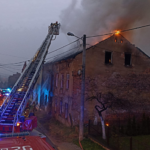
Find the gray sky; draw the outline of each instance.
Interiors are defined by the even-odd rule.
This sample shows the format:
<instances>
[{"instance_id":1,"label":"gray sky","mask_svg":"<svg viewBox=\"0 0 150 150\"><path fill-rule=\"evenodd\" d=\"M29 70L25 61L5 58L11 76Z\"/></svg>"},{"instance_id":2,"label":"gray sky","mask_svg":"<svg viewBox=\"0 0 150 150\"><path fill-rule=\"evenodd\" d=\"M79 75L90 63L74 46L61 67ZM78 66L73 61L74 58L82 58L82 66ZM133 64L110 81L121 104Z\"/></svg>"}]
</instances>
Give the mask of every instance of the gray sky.
<instances>
[{"instance_id":1,"label":"gray sky","mask_svg":"<svg viewBox=\"0 0 150 150\"><path fill-rule=\"evenodd\" d=\"M48 25L52 22L58 21L62 24L60 34L55 41L52 41L49 51L51 51L69 43L76 39L73 37L69 37L65 34L69 31L76 33L76 35L81 36L84 34L91 35L99 34L108 33L112 31L117 28L121 28L121 24L130 24L125 28L134 27L150 23L149 15L145 16L150 13L146 12L147 8L143 7L147 6L150 8L148 4L150 0L144 0L147 2L141 9L141 0L132 0L132 4L130 0L120 0L118 4L118 0L65 0L0 0L0 64L6 64L20 62L29 59L31 59L45 38L48 32ZM133 34L131 39L129 35L124 35L130 42L134 44L145 52L150 56L149 46L150 48L150 41L149 43L150 36L149 32L150 28L146 28L134 33ZM0 75L12 74L20 71L20 67L17 67L13 65L8 66L4 69L0 67ZM92 44L101 40L101 37L87 42ZM118 23L118 20L126 20L126 22ZM135 11L139 10L141 12L139 14ZM59 52L65 51L67 49L63 49ZM140 20L137 16L141 16ZM52 57L49 54L48 57ZM137 6L134 4L136 2Z\"/></svg>"},{"instance_id":2,"label":"gray sky","mask_svg":"<svg viewBox=\"0 0 150 150\"><path fill-rule=\"evenodd\" d=\"M48 25L52 22L60 21L59 17L61 13L61 11L67 7L71 1L69 0L14 0L0 0L0 55L0 64L4 64L23 61L29 59L34 55L36 51L40 46L42 42L45 38L48 32ZM64 38L64 34L62 32L57 38L57 42L53 41L51 45L50 50L53 50L68 43L74 39L72 39L68 40ZM10 67L4 68L10 71L3 70L5 69L0 68L0 74L11 74L17 72L17 68L12 65L8 66Z\"/></svg>"}]
</instances>

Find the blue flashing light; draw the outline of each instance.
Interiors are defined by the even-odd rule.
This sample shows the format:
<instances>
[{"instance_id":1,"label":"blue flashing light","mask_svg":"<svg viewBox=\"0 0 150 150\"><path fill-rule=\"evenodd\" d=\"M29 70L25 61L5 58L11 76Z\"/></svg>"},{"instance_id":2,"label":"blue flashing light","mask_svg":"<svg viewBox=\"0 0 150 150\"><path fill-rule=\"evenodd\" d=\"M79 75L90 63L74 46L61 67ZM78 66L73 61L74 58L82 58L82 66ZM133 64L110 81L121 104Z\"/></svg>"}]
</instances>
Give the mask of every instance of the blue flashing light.
<instances>
[{"instance_id":1,"label":"blue flashing light","mask_svg":"<svg viewBox=\"0 0 150 150\"><path fill-rule=\"evenodd\" d=\"M9 94L10 93L6 93L7 97Z\"/></svg>"},{"instance_id":2,"label":"blue flashing light","mask_svg":"<svg viewBox=\"0 0 150 150\"><path fill-rule=\"evenodd\" d=\"M11 92L11 89L9 88L6 89L10 92Z\"/></svg>"}]
</instances>

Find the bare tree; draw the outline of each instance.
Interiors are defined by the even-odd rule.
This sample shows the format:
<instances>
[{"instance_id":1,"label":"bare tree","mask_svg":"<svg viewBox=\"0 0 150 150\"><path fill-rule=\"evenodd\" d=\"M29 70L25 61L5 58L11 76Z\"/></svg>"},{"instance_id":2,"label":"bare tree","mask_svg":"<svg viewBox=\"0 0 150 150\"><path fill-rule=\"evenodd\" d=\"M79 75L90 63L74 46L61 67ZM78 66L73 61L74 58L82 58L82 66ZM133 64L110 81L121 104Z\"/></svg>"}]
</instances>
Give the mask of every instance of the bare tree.
<instances>
[{"instance_id":1,"label":"bare tree","mask_svg":"<svg viewBox=\"0 0 150 150\"><path fill-rule=\"evenodd\" d=\"M105 126L104 117L103 119L102 112L103 112L107 110L109 108L115 111L117 109L126 110L124 109L129 109L130 107L131 106L129 101L127 100L117 98L110 92L109 92L105 94L101 94L101 92L99 92L97 84L95 84L95 80L94 79L90 79L88 80L89 82L86 94L87 94L87 96L86 100L90 101L95 100L99 103L99 105L95 105L95 108L97 111L101 120L102 130L102 138L105 139L106 139Z\"/></svg>"}]
</instances>

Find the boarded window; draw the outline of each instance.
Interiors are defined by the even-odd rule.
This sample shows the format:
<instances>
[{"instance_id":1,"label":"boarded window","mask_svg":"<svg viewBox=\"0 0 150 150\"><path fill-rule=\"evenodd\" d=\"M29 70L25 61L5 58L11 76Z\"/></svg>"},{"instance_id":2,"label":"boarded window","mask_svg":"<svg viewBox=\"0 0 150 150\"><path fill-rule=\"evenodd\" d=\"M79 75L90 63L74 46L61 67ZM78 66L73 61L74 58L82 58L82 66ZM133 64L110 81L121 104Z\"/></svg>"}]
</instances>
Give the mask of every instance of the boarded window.
<instances>
[{"instance_id":1,"label":"boarded window","mask_svg":"<svg viewBox=\"0 0 150 150\"><path fill-rule=\"evenodd\" d=\"M69 74L67 74L66 79L66 89L69 89L69 76L70 78Z\"/></svg>"},{"instance_id":2,"label":"boarded window","mask_svg":"<svg viewBox=\"0 0 150 150\"><path fill-rule=\"evenodd\" d=\"M65 103L65 117L67 120L68 116L68 103Z\"/></svg>"},{"instance_id":3,"label":"boarded window","mask_svg":"<svg viewBox=\"0 0 150 150\"><path fill-rule=\"evenodd\" d=\"M64 84L64 76L65 75L61 74L61 88L63 88Z\"/></svg>"},{"instance_id":4,"label":"boarded window","mask_svg":"<svg viewBox=\"0 0 150 150\"><path fill-rule=\"evenodd\" d=\"M58 87L58 77L59 77L57 73L56 75L56 87Z\"/></svg>"},{"instance_id":5,"label":"boarded window","mask_svg":"<svg viewBox=\"0 0 150 150\"><path fill-rule=\"evenodd\" d=\"M111 64L112 62L112 52L105 52L105 64Z\"/></svg>"},{"instance_id":6,"label":"boarded window","mask_svg":"<svg viewBox=\"0 0 150 150\"><path fill-rule=\"evenodd\" d=\"M129 53L125 53L125 66L130 66L131 64L131 54Z\"/></svg>"}]
</instances>

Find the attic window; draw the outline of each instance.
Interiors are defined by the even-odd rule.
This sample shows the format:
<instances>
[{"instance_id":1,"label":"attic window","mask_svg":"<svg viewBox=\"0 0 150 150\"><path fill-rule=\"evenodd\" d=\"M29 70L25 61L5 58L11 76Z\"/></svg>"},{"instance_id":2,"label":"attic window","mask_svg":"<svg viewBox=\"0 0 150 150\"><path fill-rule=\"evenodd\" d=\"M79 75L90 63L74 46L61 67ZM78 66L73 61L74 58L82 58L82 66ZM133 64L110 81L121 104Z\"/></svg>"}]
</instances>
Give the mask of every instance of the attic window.
<instances>
[{"instance_id":1,"label":"attic window","mask_svg":"<svg viewBox=\"0 0 150 150\"><path fill-rule=\"evenodd\" d=\"M112 62L112 52L107 52L106 50L105 55L105 64L111 64Z\"/></svg>"},{"instance_id":2,"label":"attic window","mask_svg":"<svg viewBox=\"0 0 150 150\"><path fill-rule=\"evenodd\" d=\"M131 54L129 53L125 53L125 66L131 66Z\"/></svg>"}]
</instances>

